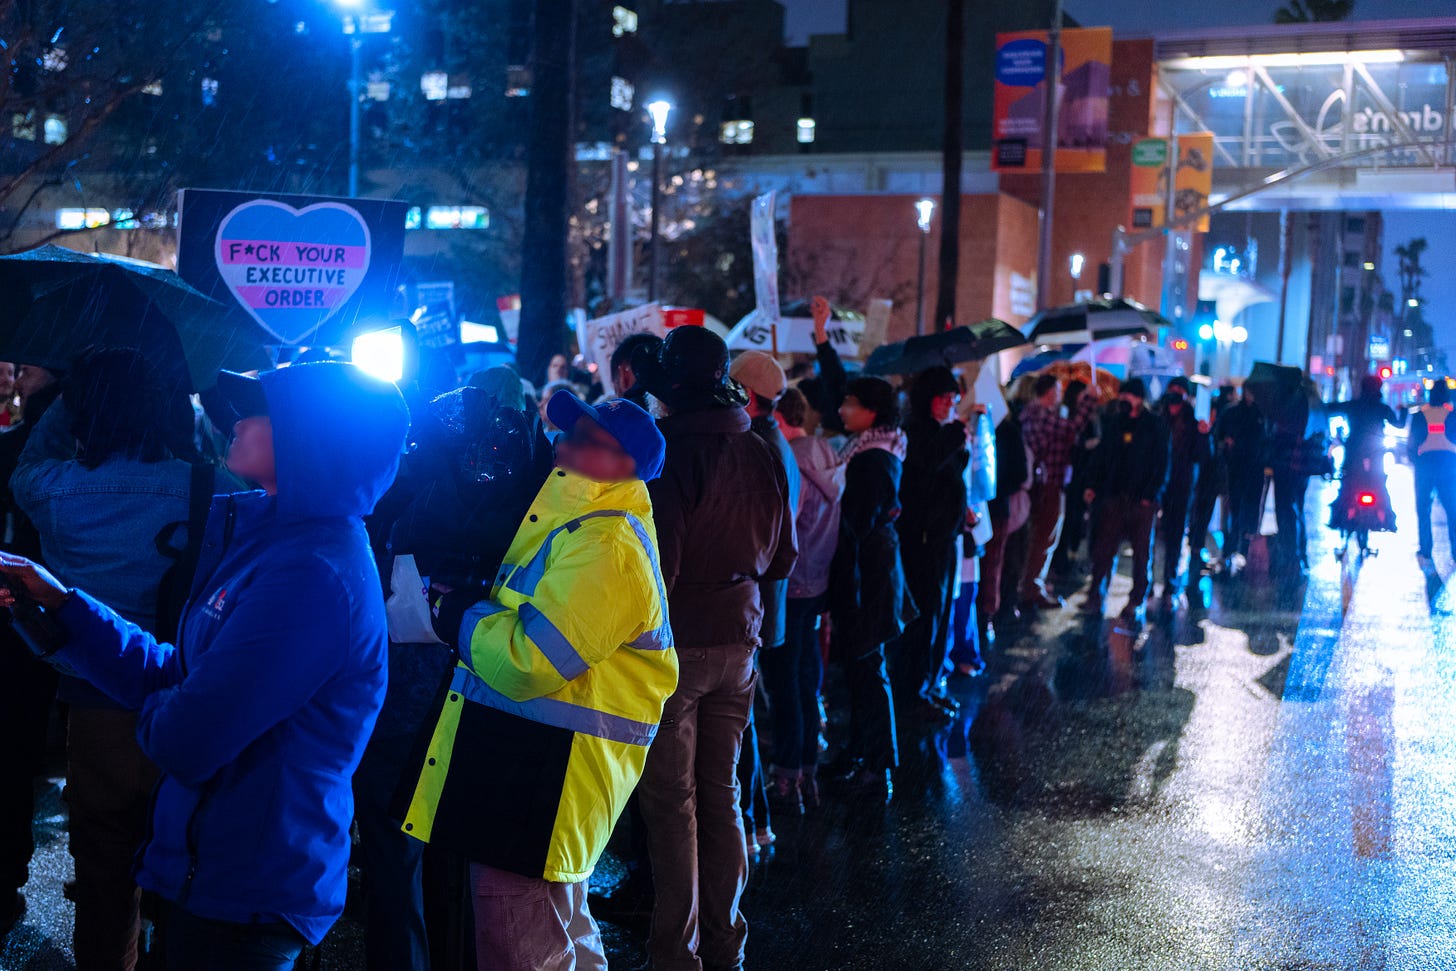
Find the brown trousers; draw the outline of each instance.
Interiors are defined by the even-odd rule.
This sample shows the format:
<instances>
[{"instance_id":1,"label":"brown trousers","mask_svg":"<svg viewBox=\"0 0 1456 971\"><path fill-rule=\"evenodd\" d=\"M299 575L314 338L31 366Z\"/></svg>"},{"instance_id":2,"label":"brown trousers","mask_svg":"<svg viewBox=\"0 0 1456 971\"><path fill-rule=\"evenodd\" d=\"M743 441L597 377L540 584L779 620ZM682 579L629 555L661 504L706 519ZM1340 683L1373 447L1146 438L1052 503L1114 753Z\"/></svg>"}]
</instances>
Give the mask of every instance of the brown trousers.
<instances>
[{"instance_id":1,"label":"brown trousers","mask_svg":"<svg viewBox=\"0 0 1456 971\"><path fill-rule=\"evenodd\" d=\"M69 711L67 783L63 794L69 809L70 852L75 863L75 917L73 943L78 971L131 971L136 967L140 920L140 892L133 879L133 862L147 831L150 797L159 772L144 756L136 739L136 714L127 711L74 706Z\"/></svg>"},{"instance_id":2,"label":"brown trousers","mask_svg":"<svg viewBox=\"0 0 1456 971\"><path fill-rule=\"evenodd\" d=\"M1062 525L1065 497L1062 485L1058 482L1033 485L1030 491L1031 504L1029 545L1026 565L1019 592L1022 600L1026 601L1048 593L1045 584L1050 559L1058 544Z\"/></svg>"},{"instance_id":3,"label":"brown trousers","mask_svg":"<svg viewBox=\"0 0 1456 971\"><path fill-rule=\"evenodd\" d=\"M657 736L651 745L638 795L647 830L656 900L648 949L654 971L734 971L742 966L748 926L738 907L748 875L747 847L740 807L736 768L756 684L753 645L738 644L702 649L678 648L679 682L664 711Z\"/></svg>"}]
</instances>

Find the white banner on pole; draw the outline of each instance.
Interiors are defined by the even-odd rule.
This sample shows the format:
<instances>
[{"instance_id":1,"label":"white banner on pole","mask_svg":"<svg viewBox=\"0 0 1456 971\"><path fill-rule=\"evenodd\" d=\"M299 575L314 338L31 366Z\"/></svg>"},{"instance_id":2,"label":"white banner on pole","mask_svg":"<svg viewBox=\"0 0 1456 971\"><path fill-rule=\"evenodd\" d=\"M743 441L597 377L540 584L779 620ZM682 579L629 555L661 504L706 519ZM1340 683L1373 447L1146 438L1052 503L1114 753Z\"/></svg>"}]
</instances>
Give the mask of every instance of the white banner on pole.
<instances>
[{"instance_id":1,"label":"white banner on pole","mask_svg":"<svg viewBox=\"0 0 1456 971\"><path fill-rule=\"evenodd\" d=\"M780 305L778 256L774 214L776 193L771 191L755 198L751 205L750 231L754 268L756 308L761 323L768 331L767 349L774 350L773 329L779 322ZM781 341L779 351L784 351Z\"/></svg>"},{"instance_id":2,"label":"white banner on pole","mask_svg":"<svg viewBox=\"0 0 1456 971\"><path fill-rule=\"evenodd\" d=\"M581 351L587 363L597 365L597 375L607 394L615 394L610 364L612 354L628 336L639 333L651 333L663 338L666 334L661 305L655 303L645 305L580 323L578 327L578 340Z\"/></svg>"}]
</instances>

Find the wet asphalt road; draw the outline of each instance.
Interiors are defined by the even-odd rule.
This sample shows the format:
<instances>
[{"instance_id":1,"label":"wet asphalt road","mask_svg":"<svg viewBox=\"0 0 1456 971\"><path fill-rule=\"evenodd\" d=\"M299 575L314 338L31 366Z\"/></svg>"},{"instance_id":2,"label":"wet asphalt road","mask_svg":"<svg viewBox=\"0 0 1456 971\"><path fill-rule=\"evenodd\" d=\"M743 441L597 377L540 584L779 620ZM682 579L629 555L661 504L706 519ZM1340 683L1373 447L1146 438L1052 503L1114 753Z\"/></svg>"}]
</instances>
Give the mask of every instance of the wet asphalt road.
<instances>
[{"instance_id":1,"label":"wet asphalt road","mask_svg":"<svg viewBox=\"0 0 1456 971\"><path fill-rule=\"evenodd\" d=\"M744 904L750 923L749 968L822 969L1456 969L1456 660L1452 654L1455 594L1416 568L1409 469L1396 468L1390 484L1403 531L1373 540L1381 555L1363 563L1335 561L1319 483L1310 491L1311 571L1307 584L1248 579L1215 583L1208 612L1156 618L1132 632L1064 610L999 643L988 676L954 685L964 716L949 732L905 738L895 801L886 808L834 800L802 819L774 818L778 846L754 871ZM0 952L2 969L69 968L69 908L57 891L66 871L64 816L52 781L40 816L41 858L30 888L32 913ZM346 917L325 947L324 967L361 968L357 926ZM605 924L613 968L631 968L643 958L639 932ZM1436 560L1444 576L1454 572L1438 510ZM606 889L620 868L608 859L599 876ZM1123 578L1108 601L1117 610L1128 585Z\"/></svg>"}]
</instances>

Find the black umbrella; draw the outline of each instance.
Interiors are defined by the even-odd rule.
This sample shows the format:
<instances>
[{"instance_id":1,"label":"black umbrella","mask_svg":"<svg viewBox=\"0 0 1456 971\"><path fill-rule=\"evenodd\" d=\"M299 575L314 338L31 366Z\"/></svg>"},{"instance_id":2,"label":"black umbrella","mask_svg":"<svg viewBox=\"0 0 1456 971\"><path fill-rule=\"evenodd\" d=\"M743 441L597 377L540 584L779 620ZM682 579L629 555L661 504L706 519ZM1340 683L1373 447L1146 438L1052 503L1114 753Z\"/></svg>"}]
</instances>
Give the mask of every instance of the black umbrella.
<instances>
[{"instance_id":1,"label":"black umbrella","mask_svg":"<svg viewBox=\"0 0 1456 971\"><path fill-rule=\"evenodd\" d=\"M273 339L240 309L208 298L164 268L125 259L83 254L52 245L0 259L0 359L64 371L82 349L95 345L136 348L149 357L162 373L192 391L211 387L219 368L242 371L266 368L270 362L263 346Z\"/></svg>"},{"instance_id":2,"label":"black umbrella","mask_svg":"<svg viewBox=\"0 0 1456 971\"><path fill-rule=\"evenodd\" d=\"M1096 300L1049 309L1039 313L1029 322L1027 333L1032 343L1048 345L1089 344L1102 339L1129 336L1155 336L1157 327L1171 327L1171 322L1157 313L1133 301L1118 298L1107 300Z\"/></svg>"},{"instance_id":3,"label":"black umbrella","mask_svg":"<svg viewBox=\"0 0 1456 971\"><path fill-rule=\"evenodd\" d=\"M872 352L865 366L865 373L873 375L912 374L937 366L952 366L959 363L984 359L997 352L1026 344L1028 339L1006 322L992 318L972 325L957 327L945 332L909 338L905 341L884 345Z\"/></svg>"}]
</instances>

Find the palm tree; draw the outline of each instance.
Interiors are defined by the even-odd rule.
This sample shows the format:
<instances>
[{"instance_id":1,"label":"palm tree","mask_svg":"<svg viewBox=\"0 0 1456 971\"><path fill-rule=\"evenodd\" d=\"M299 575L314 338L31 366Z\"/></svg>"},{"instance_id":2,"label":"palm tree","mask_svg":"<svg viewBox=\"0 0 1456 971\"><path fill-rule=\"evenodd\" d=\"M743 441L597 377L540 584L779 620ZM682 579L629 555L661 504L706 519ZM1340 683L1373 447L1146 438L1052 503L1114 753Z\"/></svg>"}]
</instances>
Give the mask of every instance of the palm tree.
<instances>
[{"instance_id":1,"label":"palm tree","mask_svg":"<svg viewBox=\"0 0 1456 971\"><path fill-rule=\"evenodd\" d=\"M1281 24L1339 21L1348 20L1354 11L1355 0L1291 0L1274 14L1274 22Z\"/></svg>"}]
</instances>

